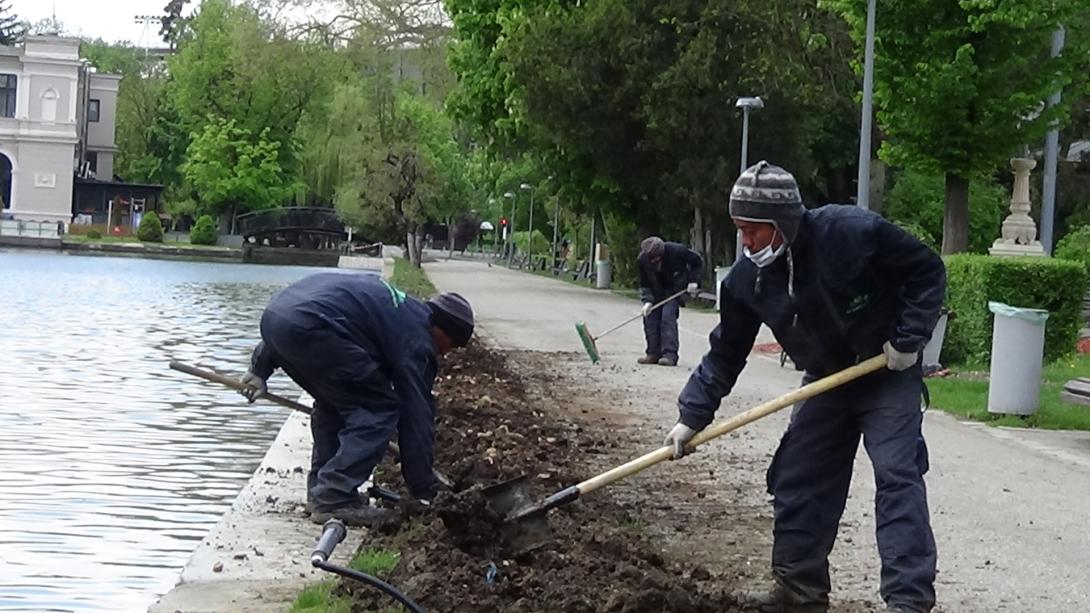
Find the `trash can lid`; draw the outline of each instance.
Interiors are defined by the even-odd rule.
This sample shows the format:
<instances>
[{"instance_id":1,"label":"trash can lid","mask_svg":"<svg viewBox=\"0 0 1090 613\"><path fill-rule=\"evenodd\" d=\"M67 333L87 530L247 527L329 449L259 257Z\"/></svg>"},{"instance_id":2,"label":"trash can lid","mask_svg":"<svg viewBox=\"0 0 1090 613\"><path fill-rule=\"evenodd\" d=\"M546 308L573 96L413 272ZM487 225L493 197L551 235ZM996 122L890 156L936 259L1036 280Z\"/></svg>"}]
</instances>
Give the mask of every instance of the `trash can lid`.
<instances>
[{"instance_id":1,"label":"trash can lid","mask_svg":"<svg viewBox=\"0 0 1090 613\"><path fill-rule=\"evenodd\" d=\"M988 304L989 310L994 314L1006 317L1016 317L1034 323L1042 324L1046 321L1049 315L1049 311L1042 309L1015 307L1002 303L989 300Z\"/></svg>"}]
</instances>

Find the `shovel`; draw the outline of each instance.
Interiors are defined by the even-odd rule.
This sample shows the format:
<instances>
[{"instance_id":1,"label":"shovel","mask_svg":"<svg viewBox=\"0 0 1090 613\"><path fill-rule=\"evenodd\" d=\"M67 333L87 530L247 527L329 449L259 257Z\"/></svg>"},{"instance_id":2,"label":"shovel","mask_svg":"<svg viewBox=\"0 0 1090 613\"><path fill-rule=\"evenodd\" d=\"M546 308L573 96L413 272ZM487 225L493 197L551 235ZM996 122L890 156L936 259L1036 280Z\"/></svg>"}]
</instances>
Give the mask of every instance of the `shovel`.
<instances>
[{"instance_id":1,"label":"shovel","mask_svg":"<svg viewBox=\"0 0 1090 613\"><path fill-rule=\"evenodd\" d=\"M586 351L594 364L597 364L600 360L600 355L596 345L596 341L624 326L644 316L642 312L625 320L597 336L593 336L590 332L585 322L576 322L575 327L582 343ZM652 312L669 302L677 298L689 290L685 289L678 292L653 305L648 313Z\"/></svg>"},{"instance_id":2,"label":"shovel","mask_svg":"<svg viewBox=\"0 0 1090 613\"><path fill-rule=\"evenodd\" d=\"M221 384L237 391L244 391L252 389L235 378L187 364L172 359L168 365L171 369L205 379L205 380ZM287 408L302 412L309 415L312 413L312 408L296 401L272 393L266 392L257 398L268 400ZM434 475L439 483L448 489L453 489L455 483L451 479L437 470L433 470ZM400 448L391 440L388 444L388 450L392 455L400 457Z\"/></svg>"},{"instance_id":3,"label":"shovel","mask_svg":"<svg viewBox=\"0 0 1090 613\"><path fill-rule=\"evenodd\" d=\"M520 534L538 536L548 534L546 515L549 510L572 502L585 495L673 457L673 446L664 446L654 451L555 493L539 502L531 504L525 475L489 487L484 492L493 511L502 516L506 522L517 522ZM694 448L759 419L886 367L887 361L885 355L878 355L856 365L813 382L733 417L712 425L695 435L687 447Z\"/></svg>"}]
</instances>

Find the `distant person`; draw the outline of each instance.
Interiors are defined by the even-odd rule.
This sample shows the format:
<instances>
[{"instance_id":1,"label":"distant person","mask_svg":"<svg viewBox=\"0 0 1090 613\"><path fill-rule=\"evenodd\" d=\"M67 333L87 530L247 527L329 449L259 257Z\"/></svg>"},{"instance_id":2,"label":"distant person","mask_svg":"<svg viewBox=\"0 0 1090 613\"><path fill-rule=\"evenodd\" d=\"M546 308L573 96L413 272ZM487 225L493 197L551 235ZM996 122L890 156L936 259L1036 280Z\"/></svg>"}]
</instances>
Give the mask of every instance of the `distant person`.
<instances>
[{"instance_id":1,"label":"distant person","mask_svg":"<svg viewBox=\"0 0 1090 613\"><path fill-rule=\"evenodd\" d=\"M253 351L250 369L242 378L251 402L267 390L266 380L279 367L316 400L311 418L313 449L307 484L311 519L318 524L335 517L351 525L368 525L385 515L382 510L367 506L367 499L357 492L383 457L395 430L400 444L402 473L413 498L429 502L436 493L437 483L433 474L435 410L432 389L437 374L438 357L469 342L475 325L471 305L457 293L446 293L425 302L410 297L374 274L319 273L305 278L274 294L259 322L262 340Z\"/></svg>"},{"instance_id":2,"label":"distant person","mask_svg":"<svg viewBox=\"0 0 1090 613\"><path fill-rule=\"evenodd\" d=\"M637 260L640 298L643 303L644 326L646 345L645 355L637 361L641 364L657 364L667 366L676 366L678 359L679 343L677 322L683 297L675 299L652 311L653 305L682 290L687 290L689 295L694 297L699 293L698 285L703 269L703 260L700 254L679 243L666 242L655 235L642 240Z\"/></svg>"}]
</instances>

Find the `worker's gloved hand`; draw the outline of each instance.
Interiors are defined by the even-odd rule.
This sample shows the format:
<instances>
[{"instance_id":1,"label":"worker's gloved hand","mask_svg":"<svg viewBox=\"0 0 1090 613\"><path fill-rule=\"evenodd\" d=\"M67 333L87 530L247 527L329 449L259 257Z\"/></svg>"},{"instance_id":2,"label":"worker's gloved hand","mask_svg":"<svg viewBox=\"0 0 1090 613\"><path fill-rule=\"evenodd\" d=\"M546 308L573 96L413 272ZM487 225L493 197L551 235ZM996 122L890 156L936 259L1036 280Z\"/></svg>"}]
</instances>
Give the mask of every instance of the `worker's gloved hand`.
<instances>
[{"instance_id":1,"label":"worker's gloved hand","mask_svg":"<svg viewBox=\"0 0 1090 613\"><path fill-rule=\"evenodd\" d=\"M699 288L697 283L693 282L688 284L687 289L688 294L693 297L697 297L699 293Z\"/></svg>"},{"instance_id":2,"label":"worker's gloved hand","mask_svg":"<svg viewBox=\"0 0 1090 613\"><path fill-rule=\"evenodd\" d=\"M246 397L251 404L258 398L264 395L267 391L267 385L266 380L247 370L247 373L240 378L240 383L250 388L245 390L239 390L239 393Z\"/></svg>"},{"instance_id":3,"label":"worker's gloved hand","mask_svg":"<svg viewBox=\"0 0 1090 613\"><path fill-rule=\"evenodd\" d=\"M641 311L642 316L646 318L650 314L653 304L648 302L644 302L642 306Z\"/></svg>"},{"instance_id":4,"label":"worker's gloved hand","mask_svg":"<svg viewBox=\"0 0 1090 613\"><path fill-rule=\"evenodd\" d=\"M887 341L883 346L883 351L887 359L887 369L894 371L903 371L915 365L919 359L919 354L915 352L901 352L894 348L891 343Z\"/></svg>"},{"instance_id":5,"label":"worker's gloved hand","mask_svg":"<svg viewBox=\"0 0 1090 613\"><path fill-rule=\"evenodd\" d=\"M663 442L664 446L672 446L674 449L673 459L681 459L686 453L685 445L696 435L697 431L679 422L673 428L668 434Z\"/></svg>"}]
</instances>

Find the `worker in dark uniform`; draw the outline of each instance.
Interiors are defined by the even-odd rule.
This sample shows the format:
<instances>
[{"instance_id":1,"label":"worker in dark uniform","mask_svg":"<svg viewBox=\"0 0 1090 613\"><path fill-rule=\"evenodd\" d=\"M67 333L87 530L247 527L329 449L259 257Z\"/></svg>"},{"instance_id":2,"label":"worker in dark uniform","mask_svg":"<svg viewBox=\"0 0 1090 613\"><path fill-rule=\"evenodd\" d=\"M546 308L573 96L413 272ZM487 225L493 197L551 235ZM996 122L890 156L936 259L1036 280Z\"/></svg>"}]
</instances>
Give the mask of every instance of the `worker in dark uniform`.
<instances>
[{"instance_id":1,"label":"worker in dark uniform","mask_svg":"<svg viewBox=\"0 0 1090 613\"><path fill-rule=\"evenodd\" d=\"M828 206L808 212L803 206L794 177L782 169L763 161L743 172L730 193L730 214L741 232L746 258L732 267L720 290L720 322L710 336L710 349L679 395L680 419L665 441L680 458L693 435L708 425L744 367L761 324L767 325L804 375L804 384L884 352L889 367L796 405L767 475L774 513L772 571L776 583L771 591L745 593L747 603L768 611L827 612L830 581L828 561L849 490L857 448L861 437L875 470L877 542L882 565L880 591L889 611L924 613L935 605L936 549L929 518L924 477L929 464L922 434L920 354L938 319L947 283L942 259L935 252L877 214L852 206Z\"/></svg>"},{"instance_id":2,"label":"worker in dark uniform","mask_svg":"<svg viewBox=\"0 0 1090 613\"><path fill-rule=\"evenodd\" d=\"M250 369L241 381L251 387L251 401L266 391L266 379L279 367L316 400L311 418L313 449L307 489L312 521L322 523L333 516L351 525L367 525L384 514L357 493L385 454L388 442L396 431L401 451L401 470L410 493L417 501L429 501L436 493L433 460L435 407L432 392L440 355L469 343L475 324L470 304L458 294L447 293L425 302L410 297L374 274L321 273L302 279L273 296L260 321L261 341L253 351Z\"/></svg>"},{"instance_id":3,"label":"worker in dark uniform","mask_svg":"<svg viewBox=\"0 0 1090 613\"><path fill-rule=\"evenodd\" d=\"M640 298L643 303L644 326L646 345L645 356L636 360L641 364L658 364L666 366L676 366L678 359L679 343L677 322L683 298L679 297L652 311L653 305L682 290L688 290L689 295L694 297L699 293L698 285L703 269L703 259L698 253L679 243L667 242L656 236L643 239L637 260Z\"/></svg>"}]
</instances>

